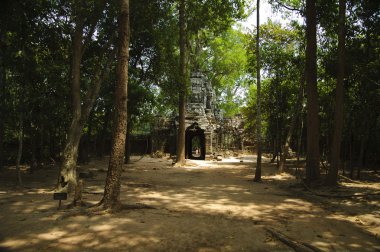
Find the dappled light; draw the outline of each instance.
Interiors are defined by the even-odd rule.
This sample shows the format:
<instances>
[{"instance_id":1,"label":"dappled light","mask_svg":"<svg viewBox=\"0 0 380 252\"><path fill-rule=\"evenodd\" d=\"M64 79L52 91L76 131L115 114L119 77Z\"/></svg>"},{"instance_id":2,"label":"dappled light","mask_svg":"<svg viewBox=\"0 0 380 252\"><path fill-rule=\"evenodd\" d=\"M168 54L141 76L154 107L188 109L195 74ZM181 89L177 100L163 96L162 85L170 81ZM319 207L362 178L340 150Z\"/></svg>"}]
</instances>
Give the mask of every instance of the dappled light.
<instances>
[{"instance_id":1,"label":"dappled light","mask_svg":"<svg viewBox=\"0 0 380 252\"><path fill-rule=\"evenodd\" d=\"M2 0L0 11L0 252L51 252L155 251L170 252L303 251L380 251L380 70L380 1L359 0L268 0L206 0L34 1Z\"/></svg>"},{"instance_id":2,"label":"dappled light","mask_svg":"<svg viewBox=\"0 0 380 252\"><path fill-rule=\"evenodd\" d=\"M52 192L46 183L40 182L38 187L28 189L21 192L12 192L2 186L0 190L0 220L2 224L0 228L0 248L8 248L18 251L49 251L53 250L68 251L127 251L131 250L144 251L170 251L211 249L233 251L255 247L264 249L285 251L289 249L266 233L263 227L270 226L284 232L289 236L327 251L332 250L372 251L379 248L378 239L370 236L361 230L364 224L348 218L345 213L325 210L323 205L316 201L301 197L284 188L296 182L294 177L288 174L277 174L275 165L263 163L263 183L253 183L252 179L247 179L253 172L253 156L245 156L245 162L240 162L241 158L227 158L222 161L209 161L189 160L184 167L176 168L171 166L170 160L145 158L125 166L122 178L121 202L145 204L152 209L126 210L115 214L97 215L83 213L76 216L61 219L68 210L57 210L57 202L52 200ZM84 201L95 203L100 201L105 173L101 171L108 161L103 159L80 168L84 171L89 169L95 173L94 177L85 181ZM250 238L253 233L257 235L254 241ZM52 170L49 176L55 175ZM359 218L355 214L351 218Z\"/></svg>"}]
</instances>

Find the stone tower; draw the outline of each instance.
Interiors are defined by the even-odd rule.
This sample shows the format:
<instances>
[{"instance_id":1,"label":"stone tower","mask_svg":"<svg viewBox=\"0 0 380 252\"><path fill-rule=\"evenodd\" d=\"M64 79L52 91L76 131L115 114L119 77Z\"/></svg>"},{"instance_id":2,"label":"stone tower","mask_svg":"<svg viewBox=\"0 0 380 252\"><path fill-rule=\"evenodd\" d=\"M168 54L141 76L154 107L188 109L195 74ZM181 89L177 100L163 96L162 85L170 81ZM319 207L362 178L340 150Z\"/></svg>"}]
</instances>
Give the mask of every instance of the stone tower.
<instances>
[{"instance_id":1,"label":"stone tower","mask_svg":"<svg viewBox=\"0 0 380 252\"><path fill-rule=\"evenodd\" d=\"M186 157L196 159L204 159L213 153L217 135L214 133L218 127L218 122L220 117L216 108L216 102L215 93L210 83L208 82L203 74L199 72L193 72L190 77L190 81L191 85L190 89L190 93L187 100L186 116L185 120L186 126Z\"/></svg>"}]
</instances>

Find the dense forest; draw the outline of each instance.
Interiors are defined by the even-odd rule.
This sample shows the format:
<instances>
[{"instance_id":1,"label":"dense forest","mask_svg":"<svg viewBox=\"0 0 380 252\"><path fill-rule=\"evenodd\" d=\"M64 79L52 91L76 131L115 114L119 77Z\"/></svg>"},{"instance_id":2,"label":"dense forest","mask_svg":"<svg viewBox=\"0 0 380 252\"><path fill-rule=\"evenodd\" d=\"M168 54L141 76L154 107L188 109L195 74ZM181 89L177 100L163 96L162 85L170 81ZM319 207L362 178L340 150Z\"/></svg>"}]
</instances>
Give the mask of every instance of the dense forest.
<instances>
[{"instance_id":1,"label":"dense forest","mask_svg":"<svg viewBox=\"0 0 380 252\"><path fill-rule=\"evenodd\" d=\"M252 2L240 0L218 1L130 1L125 15L118 3L101 0L87 1L2 1L0 20L0 110L0 167L27 164L31 171L52 164L59 164L61 175L61 186L76 185L76 163L87 163L90 158L102 157L114 151L118 130L126 131L119 147L135 134L149 134L157 115L178 116L179 123L176 162L184 162L184 118L190 71L202 71L212 84L225 117L243 115L245 126L242 136L265 153L270 153L273 163L276 159L282 171L290 149L298 158L306 157L306 179L310 182L319 180L321 171L328 174L326 183L335 184L340 170L358 180L363 168L378 170L380 159L380 94L379 90L380 68L380 7L377 1L340 0L298 1L268 1L287 22L267 21L248 30L237 23L259 6ZM117 85L122 82L128 83L128 92ZM129 24L121 23L124 14ZM127 145L129 154L135 147ZM118 155L125 156L122 150Z\"/></svg>"},{"instance_id":2,"label":"dense forest","mask_svg":"<svg viewBox=\"0 0 380 252\"><path fill-rule=\"evenodd\" d=\"M380 129L380 0L120 0L116 1L98 0L2 0L0 6L0 223L0 251L290 251L379 251ZM266 13L269 5L273 14Z\"/></svg>"}]
</instances>

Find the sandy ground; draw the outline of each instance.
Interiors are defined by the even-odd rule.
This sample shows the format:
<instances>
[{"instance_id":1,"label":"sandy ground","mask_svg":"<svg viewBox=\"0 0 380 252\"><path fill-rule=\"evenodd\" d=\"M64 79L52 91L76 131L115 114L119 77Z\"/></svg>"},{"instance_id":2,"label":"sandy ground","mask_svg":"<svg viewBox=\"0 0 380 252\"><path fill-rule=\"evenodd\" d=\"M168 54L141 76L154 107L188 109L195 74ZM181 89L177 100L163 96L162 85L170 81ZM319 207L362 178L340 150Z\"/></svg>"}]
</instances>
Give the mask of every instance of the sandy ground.
<instances>
[{"instance_id":1,"label":"sandy ground","mask_svg":"<svg viewBox=\"0 0 380 252\"><path fill-rule=\"evenodd\" d=\"M213 161L188 161L185 167L173 167L170 159L134 158L132 163L125 166L122 178L121 198L124 203L133 204L138 203L153 207L150 209L124 210L114 215L80 215L62 219L70 210L63 209L57 210L58 203L51 198L57 172L56 168L40 170L31 175L24 171L23 177L26 188L22 191L17 190L15 186L16 177L14 167L0 171L0 251L197 251L201 252L222 251L294 251L266 231L266 226L274 229L299 242L304 242L314 246L323 251L380 251L380 208L379 195L344 197L353 194L375 194L380 192L379 182L367 183L343 183L335 190L314 192L323 195L334 195L334 197L317 196L299 185L294 177L288 174L277 174L275 165L266 162L263 166L263 183L252 183L254 171L253 156L225 159L221 162ZM101 199L107 167L107 159L94 161L78 169L82 171L91 171L94 176L85 180L83 197L86 202L95 203ZM62 204L66 205L70 202L66 201Z\"/></svg>"}]
</instances>

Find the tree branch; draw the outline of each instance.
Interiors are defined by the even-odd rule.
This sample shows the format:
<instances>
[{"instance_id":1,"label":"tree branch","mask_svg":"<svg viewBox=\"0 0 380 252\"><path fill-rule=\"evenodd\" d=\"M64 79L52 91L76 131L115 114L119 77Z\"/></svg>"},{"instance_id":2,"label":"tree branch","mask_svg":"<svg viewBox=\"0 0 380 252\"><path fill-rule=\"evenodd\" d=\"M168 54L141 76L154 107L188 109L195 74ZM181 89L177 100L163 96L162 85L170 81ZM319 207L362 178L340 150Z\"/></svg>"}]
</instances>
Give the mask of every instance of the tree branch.
<instances>
[{"instance_id":1,"label":"tree branch","mask_svg":"<svg viewBox=\"0 0 380 252\"><path fill-rule=\"evenodd\" d=\"M274 0L275 3L279 5L279 6L284 8L290 11L294 11L299 12L303 17L304 15L304 11L300 9L293 7L288 6L284 4L277 0Z\"/></svg>"}]
</instances>

